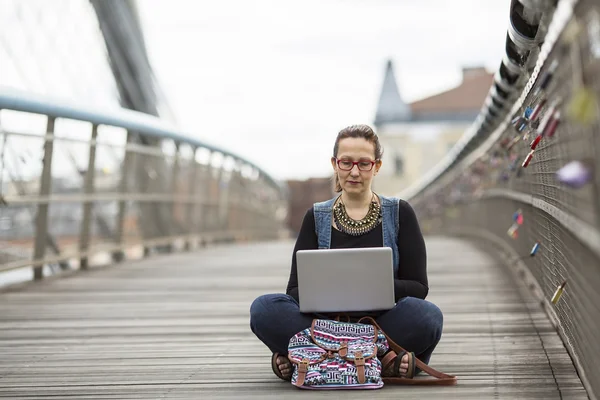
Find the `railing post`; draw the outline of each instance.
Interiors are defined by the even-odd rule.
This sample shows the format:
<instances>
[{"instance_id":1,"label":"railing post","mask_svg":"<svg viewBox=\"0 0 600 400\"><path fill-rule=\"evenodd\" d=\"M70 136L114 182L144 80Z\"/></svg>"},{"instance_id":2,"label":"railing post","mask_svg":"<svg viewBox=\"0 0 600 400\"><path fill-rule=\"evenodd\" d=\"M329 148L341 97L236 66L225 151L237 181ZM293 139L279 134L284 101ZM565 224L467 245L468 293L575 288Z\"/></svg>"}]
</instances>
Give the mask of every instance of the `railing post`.
<instances>
[{"instance_id":1,"label":"railing post","mask_svg":"<svg viewBox=\"0 0 600 400\"><path fill-rule=\"evenodd\" d=\"M91 139L89 147L89 151L88 164L84 179L84 191L85 195L90 195L94 193L95 171L96 147L96 143L98 132L98 125L94 124L92 128ZM79 249L81 253L87 251L89 247L90 234L91 228L91 220L93 205L93 201L88 201L83 204L83 213L79 245ZM87 255L80 257L80 269L88 269L89 263L89 259Z\"/></svg>"},{"instance_id":2,"label":"railing post","mask_svg":"<svg viewBox=\"0 0 600 400\"><path fill-rule=\"evenodd\" d=\"M224 233L228 241L229 239L229 221L228 219L230 215L229 208L230 189L234 174L233 170L228 172L223 170L223 164L220 169L218 184L219 191L218 194L218 216L217 221L220 231Z\"/></svg>"},{"instance_id":3,"label":"railing post","mask_svg":"<svg viewBox=\"0 0 600 400\"><path fill-rule=\"evenodd\" d=\"M52 172L51 174L54 136L54 132L55 118L48 116L46 132L44 138L44 151L42 171L40 182L39 196L42 198L49 196L52 185ZM49 201L38 204L36 220L36 224L34 248L33 260L37 260L44 259L47 241L48 211L50 205ZM40 280L43 278L43 269L44 265L34 266L34 280Z\"/></svg>"},{"instance_id":4,"label":"railing post","mask_svg":"<svg viewBox=\"0 0 600 400\"><path fill-rule=\"evenodd\" d=\"M230 182L228 201L229 224L228 229L232 230L234 234L234 242L243 241L243 235L239 235L243 227L243 213L240 208L241 200L241 182L242 176L241 174L242 164L240 160L236 160L232 173L232 178Z\"/></svg>"},{"instance_id":5,"label":"railing post","mask_svg":"<svg viewBox=\"0 0 600 400\"><path fill-rule=\"evenodd\" d=\"M213 242L221 237L220 232L218 232L219 220L219 202L221 190L221 181L224 159L219 167L214 167L212 161L215 153L213 152L208 163L206 173L207 180L206 184L208 195L202 209L202 219L203 221L202 226L203 230L211 240Z\"/></svg>"},{"instance_id":6,"label":"railing post","mask_svg":"<svg viewBox=\"0 0 600 400\"><path fill-rule=\"evenodd\" d=\"M227 195L226 190L223 185L223 162L216 171L216 177L213 177L211 170L211 176L214 180L216 192L211 192L211 199L210 201L214 208L214 212L210 214L211 218L211 225L210 229L216 231L219 238L219 243L223 238L223 227L221 210L221 206L223 202L223 197Z\"/></svg>"},{"instance_id":7,"label":"railing post","mask_svg":"<svg viewBox=\"0 0 600 400\"><path fill-rule=\"evenodd\" d=\"M131 138L131 132L127 132L123 163L121 171L121 179L118 190L121 197L118 204L118 208L116 224L116 230L114 239L115 243L122 246L124 241L124 222L126 211L127 202L125 198L127 191L128 174L129 172L132 156L128 151L127 146L130 142ZM124 258L124 251L122 248L113 252L112 256L113 262L121 262Z\"/></svg>"},{"instance_id":8,"label":"railing post","mask_svg":"<svg viewBox=\"0 0 600 400\"><path fill-rule=\"evenodd\" d=\"M192 248L192 236L194 236L195 213L194 213L196 202L197 185L196 184L198 164L197 165L196 159L197 147L193 147L192 150L191 164L189 166L188 200L186 208L186 233L188 236L186 243L186 247L188 250Z\"/></svg>"},{"instance_id":9,"label":"railing post","mask_svg":"<svg viewBox=\"0 0 600 400\"><path fill-rule=\"evenodd\" d=\"M207 233L209 225L208 222L208 212L210 205L210 182L211 168L210 164L204 165L198 164L200 179L196 183L198 187L204 188L197 197L199 199L194 202L194 223L196 228L195 231L201 238L200 242L205 247L207 240Z\"/></svg>"},{"instance_id":10,"label":"railing post","mask_svg":"<svg viewBox=\"0 0 600 400\"><path fill-rule=\"evenodd\" d=\"M180 170L180 142L174 142L175 148L175 152L172 166L170 187L168 188L170 197L172 196L170 204L169 233L171 235L171 239L166 248L169 253L173 250L173 237L181 233L179 229L176 216L177 214L177 208L181 203L177 200L178 196L177 192L178 188L177 182L178 182Z\"/></svg>"}]
</instances>

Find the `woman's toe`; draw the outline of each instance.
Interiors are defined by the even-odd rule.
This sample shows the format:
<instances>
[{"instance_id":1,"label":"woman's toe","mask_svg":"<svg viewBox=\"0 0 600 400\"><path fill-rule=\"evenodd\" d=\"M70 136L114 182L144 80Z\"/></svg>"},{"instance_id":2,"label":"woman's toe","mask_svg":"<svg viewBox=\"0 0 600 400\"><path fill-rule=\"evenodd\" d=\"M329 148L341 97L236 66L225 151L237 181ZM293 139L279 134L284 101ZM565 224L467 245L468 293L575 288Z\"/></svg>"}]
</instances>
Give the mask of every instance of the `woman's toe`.
<instances>
[{"instance_id":1,"label":"woman's toe","mask_svg":"<svg viewBox=\"0 0 600 400\"><path fill-rule=\"evenodd\" d=\"M286 376L290 375L291 371L291 365L289 361L284 357L279 357L276 361L278 365L278 367L280 371L283 376Z\"/></svg>"},{"instance_id":2,"label":"woman's toe","mask_svg":"<svg viewBox=\"0 0 600 400\"><path fill-rule=\"evenodd\" d=\"M408 354L404 355L402 359L399 367L399 371L401 375L406 375L408 370Z\"/></svg>"}]
</instances>

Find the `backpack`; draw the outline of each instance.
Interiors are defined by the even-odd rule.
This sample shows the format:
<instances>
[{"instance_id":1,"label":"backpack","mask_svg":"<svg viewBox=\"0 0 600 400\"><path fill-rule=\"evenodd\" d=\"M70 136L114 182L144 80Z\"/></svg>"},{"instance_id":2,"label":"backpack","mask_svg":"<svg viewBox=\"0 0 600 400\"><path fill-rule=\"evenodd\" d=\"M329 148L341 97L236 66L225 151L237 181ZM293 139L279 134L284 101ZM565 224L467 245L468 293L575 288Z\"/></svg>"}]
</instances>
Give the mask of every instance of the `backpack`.
<instances>
[{"instance_id":1,"label":"backpack","mask_svg":"<svg viewBox=\"0 0 600 400\"><path fill-rule=\"evenodd\" d=\"M314 319L310 328L300 331L289 340L288 357L293 366L291 383L298 388L323 390L330 389L378 389L387 384L456 385L456 377L437 371L416 358L414 354L403 349L389 338L372 317L363 317L357 322L342 322L338 320ZM407 377L382 377L382 372L393 362L398 362L405 354L409 354L409 365ZM413 379L417 367L437 379ZM384 356L390 348L396 353L390 356ZM366 320L371 323L361 323Z\"/></svg>"},{"instance_id":2,"label":"backpack","mask_svg":"<svg viewBox=\"0 0 600 400\"><path fill-rule=\"evenodd\" d=\"M389 348L386 337L373 326L366 324L359 324L322 319L314 319L311 327L299 332L289 340L288 357L294 366L294 371L292 375L292 384L300 388L323 389L335 389L339 388L354 389L377 389L383 386L381 374L382 366L378 358L387 352Z\"/></svg>"}]
</instances>

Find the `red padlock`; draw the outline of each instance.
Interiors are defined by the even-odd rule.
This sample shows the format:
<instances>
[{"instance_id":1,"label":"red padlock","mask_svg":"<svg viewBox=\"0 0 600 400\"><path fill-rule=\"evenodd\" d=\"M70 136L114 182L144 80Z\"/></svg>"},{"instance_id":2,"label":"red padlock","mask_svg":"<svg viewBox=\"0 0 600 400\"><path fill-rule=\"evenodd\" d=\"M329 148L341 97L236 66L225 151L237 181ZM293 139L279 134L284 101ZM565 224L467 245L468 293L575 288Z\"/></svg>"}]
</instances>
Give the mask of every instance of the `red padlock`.
<instances>
[{"instance_id":1,"label":"red padlock","mask_svg":"<svg viewBox=\"0 0 600 400\"><path fill-rule=\"evenodd\" d=\"M522 167L525 168L528 166L533 157L535 150L531 150L526 157L522 164Z\"/></svg>"},{"instance_id":2,"label":"red padlock","mask_svg":"<svg viewBox=\"0 0 600 400\"><path fill-rule=\"evenodd\" d=\"M560 111L556 110L553 114L550 121L549 121L544 130L543 136L544 135L545 136L552 137L554 134L560 122Z\"/></svg>"},{"instance_id":3,"label":"red padlock","mask_svg":"<svg viewBox=\"0 0 600 400\"><path fill-rule=\"evenodd\" d=\"M529 117L529 118L531 121L535 121L539 115L542 109L546 103L548 101L544 98L542 98L538 104L537 104Z\"/></svg>"},{"instance_id":4,"label":"red padlock","mask_svg":"<svg viewBox=\"0 0 600 400\"><path fill-rule=\"evenodd\" d=\"M540 142L542 138L542 135L538 135L532 142L530 145L532 150L536 150L535 149Z\"/></svg>"},{"instance_id":5,"label":"red padlock","mask_svg":"<svg viewBox=\"0 0 600 400\"><path fill-rule=\"evenodd\" d=\"M538 127L537 130L538 135L542 135L543 137L544 132L550 123L553 118L553 116L555 109L554 107L551 107L545 114L541 119Z\"/></svg>"}]
</instances>

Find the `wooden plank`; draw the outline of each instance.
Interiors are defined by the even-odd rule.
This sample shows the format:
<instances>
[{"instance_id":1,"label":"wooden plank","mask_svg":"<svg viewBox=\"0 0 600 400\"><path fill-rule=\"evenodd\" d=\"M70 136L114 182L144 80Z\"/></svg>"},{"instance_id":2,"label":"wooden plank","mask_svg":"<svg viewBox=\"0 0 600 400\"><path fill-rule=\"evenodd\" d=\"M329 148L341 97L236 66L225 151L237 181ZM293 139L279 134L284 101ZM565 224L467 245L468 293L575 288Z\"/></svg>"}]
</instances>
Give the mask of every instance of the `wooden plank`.
<instances>
[{"instance_id":1,"label":"wooden plank","mask_svg":"<svg viewBox=\"0 0 600 400\"><path fill-rule=\"evenodd\" d=\"M305 392L277 379L270 370L270 353L249 330L249 306L254 298L264 293L283 292L287 282L293 242L275 242L235 246L222 246L97 269L59 279L40 282L0 293L0 398L81 398L105 399L172 398L307 398L364 398L365 392ZM457 387L390 387L367 393L373 399L459 398L464 399L588 399L562 342L537 304L521 291L506 269L468 243L446 238L428 238L430 299L444 311L444 333L432 359L433 367L460 376Z\"/></svg>"}]
</instances>

